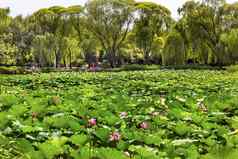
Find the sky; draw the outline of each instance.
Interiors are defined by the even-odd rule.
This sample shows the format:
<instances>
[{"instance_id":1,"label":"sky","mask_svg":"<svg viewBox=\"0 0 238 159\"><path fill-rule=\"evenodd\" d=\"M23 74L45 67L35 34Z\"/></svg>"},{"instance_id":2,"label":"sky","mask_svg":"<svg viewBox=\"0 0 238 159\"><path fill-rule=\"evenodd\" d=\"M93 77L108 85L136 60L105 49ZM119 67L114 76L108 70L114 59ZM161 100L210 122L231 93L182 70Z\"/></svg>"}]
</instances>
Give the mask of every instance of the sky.
<instances>
[{"instance_id":1,"label":"sky","mask_svg":"<svg viewBox=\"0 0 238 159\"><path fill-rule=\"evenodd\" d=\"M9 7L11 10L11 15L14 16L21 14L25 16L31 14L36 11L42 8L46 8L52 6L58 5L63 6L67 6L80 4L82 5L88 0L0 0L0 8L2 8ZM170 9L174 18L178 18L177 11L177 9L187 0L136 0L139 1L150 1L158 3L165 6ZM232 3L238 0L227 0L228 3Z\"/></svg>"}]
</instances>

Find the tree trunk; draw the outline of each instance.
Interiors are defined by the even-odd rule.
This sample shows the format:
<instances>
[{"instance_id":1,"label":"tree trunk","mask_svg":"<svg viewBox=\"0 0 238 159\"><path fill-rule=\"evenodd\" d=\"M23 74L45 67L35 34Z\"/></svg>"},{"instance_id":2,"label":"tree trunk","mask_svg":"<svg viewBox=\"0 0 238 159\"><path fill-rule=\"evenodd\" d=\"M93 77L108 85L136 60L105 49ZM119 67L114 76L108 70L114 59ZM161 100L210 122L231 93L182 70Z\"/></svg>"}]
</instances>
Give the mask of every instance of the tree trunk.
<instances>
[{"instance_id":1,"label":"tree trunk","mask_svg":"<svg viewBox=\"0 0 238 159\"><path fill-rule=\"evenodd\" d=\"M69 61L70 69L72 69L72 56L71 49L69 49L70 56L69 57Z\"/></svg>"},{"instance_id":2,"label":"tree trunk","mask_svg":"<svg viewBox=\"0 0 238 159\"><path fill-rule=\"evenodd\" d=\"M64 66L66 69L67 65L66 67L66 61L65 56L63 62L64 62Z\"/></svg>"},{"instance_id":3,"label":"tree trunk","mask_svg":"<svg viewBox=\"0 0 238 159\"><path fill-rule=\"evenodd\" d=\"M108 61L110 64L111 68L114 68L116 65L116 57L115 50L114 49L110 49L108 52Z\"/></svg>"},{"instance_id":4,"label":"tree trunk","mask_svg":"<svg viewBox=\"0 0 238 159\"><path fill-rule=\"evenodd\" d=\"M55 50L55 68L57 68L57 61L58 63L57 56L57 50Z\"/></svg>"},{"instance_id":5,"label":"tree trunk","mask_svg":"<svg viewBox=\"0 0 238 159\"><path fill-rule=\"evenodd\" d=\"M149 57L149 52L148 51L144 51L144 62L145 60L144 64L149 64L150 63L149 60L150 60Z\"/></svg>"},{"instance_id":6,"label":"tree trunk","mask_svg":"<svg viewBox=\"0 0 238 159\"><path fill-rule=\"evenodd\" d=\"M55 54L55 65L57 69L60 65L61 55L60 51L57 51L56 49Z\"/></svg>"},{"instance_id":7,"label":"tree trunk","mask_svg":"<svg viewBox=\"0 0 238 159\"><path fill-rule=\"evenodd\" d=\"M110 67L113 68L115 67L115 61L111 58L109 58Z\"/></svg>"}]
</instances>

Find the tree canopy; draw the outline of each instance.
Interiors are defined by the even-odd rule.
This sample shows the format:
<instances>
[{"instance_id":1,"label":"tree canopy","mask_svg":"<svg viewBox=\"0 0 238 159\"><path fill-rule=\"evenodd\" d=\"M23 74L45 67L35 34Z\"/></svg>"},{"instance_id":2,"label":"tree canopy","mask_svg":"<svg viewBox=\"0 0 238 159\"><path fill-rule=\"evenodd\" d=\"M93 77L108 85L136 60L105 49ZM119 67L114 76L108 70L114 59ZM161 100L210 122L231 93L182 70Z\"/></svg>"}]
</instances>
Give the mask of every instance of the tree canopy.
<instances>
[{"instance_id":1,"label":"tree canopy","mask_svg":"<svg viewBox=\"0 0 238 159\"><path fill-rule=\"evenodd\" d=\"M195 64L217 65L219 66L236 64L238 59L238 2L231 4L226 3L224 0L211 0L187 1L178 9L179 19L172 19L170 10L164 6L151 2L137 2L133 0L92 0L87 2L83 7L79 5L66 7L60 6L55 6L48 8L43 8L26 17L21 16L11 17L9 8L0 8L0 64L5 65L36 65L40 67L67 67L80 66L86 64L96 63L107 64L112 67L133 63L148 64L174 65Z\"/></svg>"}]
</instances>

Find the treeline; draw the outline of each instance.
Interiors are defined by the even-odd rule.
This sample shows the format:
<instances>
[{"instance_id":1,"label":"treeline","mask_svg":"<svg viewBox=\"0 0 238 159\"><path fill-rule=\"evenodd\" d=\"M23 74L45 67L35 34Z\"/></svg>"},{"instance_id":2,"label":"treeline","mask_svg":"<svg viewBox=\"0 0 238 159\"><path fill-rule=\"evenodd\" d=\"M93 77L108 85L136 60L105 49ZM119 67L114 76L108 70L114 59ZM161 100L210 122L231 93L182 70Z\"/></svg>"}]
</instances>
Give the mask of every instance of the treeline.
<instances>
[{"instance_id":1,"label":"treeline","mask_svg":"<svg viewBox=\"0 0 238 159\"><path fill-rule=\"evenodd\" d=\"M235 64L238 60L238 3L228 4L221 0L213 0L187 1L178 11L181 19L175 20L171 17L171 12L166 7L150 2L136 2L132 0L90 0L83 6L77 6L65 7L57 6L42 9L29 16L25 17L20 16L14 17L9 16L10 10L6 8L0 9L0 64L9 65L36 65L40 67L67 67L80 66L86 63L101 63L113 67L119 66L125 64L155 64L170 65L201 64L214 65L218 66Z\"/></svg>"}]
</instances>

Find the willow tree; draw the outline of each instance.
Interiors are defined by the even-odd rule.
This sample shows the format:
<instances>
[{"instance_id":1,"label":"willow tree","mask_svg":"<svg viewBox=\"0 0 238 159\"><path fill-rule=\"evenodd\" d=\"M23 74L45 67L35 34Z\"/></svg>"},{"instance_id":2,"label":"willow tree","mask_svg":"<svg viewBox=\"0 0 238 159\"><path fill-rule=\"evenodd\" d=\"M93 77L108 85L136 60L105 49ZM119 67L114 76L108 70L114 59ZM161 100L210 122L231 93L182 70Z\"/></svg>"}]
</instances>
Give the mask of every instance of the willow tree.
<instances>
[{"instance_id":1,"label":"willow tree","mask_svg":"<svg viewBox=\"0 0 238 159\"><path fill-rule=\"evenodd\" d=\"M134 29L135 35L135 40L138 48L139 48L143 51L145 63L149 63L150 58L152 51L153 46L156 41L156 37L164 36L162 35L169 30L170 26L172 20L170 11L166 8L163 6L150 2L138 2L140 3L136 3L136 8L138 16L138 17L135 22Z\"/></svg>"},{"instance_id":2,"label":"willow tree","mask_svg":"<svg viewBox=\"0 0 238 159\"><path fill-rule=\"evenodd\" d=\"M85 26L86 18L83 11L84 8L82 6L76 5L78 6L71 6L67 8L65 13L69 16L69 22L76 32L78 41L78 44L80 48L81 54L81 58L84 57L84 61L88 63L89 64L93 61L95 62L96 61L91 59L93 58L91 57L95 58L96 56L97 49L98 45L98 41L94 34L88 30Z\"/></svg>"},{"instance_id":3,"label":"willow tree","mask_svg":"<svg viewBox=\"0 0 238 159\"><path fill-rule=\"evenodd\" d=\"M4 41L5 36L1 38L0 41L0 64L2 64L15 65L16 63L16 59L18 51L18 49L15 45L8 42Z\"/></svg>"},{"instance_id":4,"label":"willow tree","mask_svg":"<svg viewBox=\"0 0 238 159\"><path fill-rule=\"evenodd\" d=\"M63 13L64 16L67 20L68 27L73 27L77 34L78 38L79 41L83 40L81 35L84 30L84 26L82 25L83 11L83 7L79 5L75 5L77 6L71 6L65 9Z\"/></svg>"},{"instance_id":5,"label":"willow tree","mask_svg":"<svg viewBox=\"0 0 238 159\"><path fill-rule=\"evenodd\" d=\"M13 18L7 30L8 30L7 36L11 36L11 40L10 43L14 45L18 48L18 54L16 54L16 64L19 65L24 65L27 63L32 61L30 52L33 39L35 35L34 32L30 31L29 27L30 25L28 19L21 16L17 16Z\"/></svg>"},{"instance_id":6,"label":"willow tree","mask_svg":"<svg viewBox=\"0 0 238 159\"><path fill-rule=\"evenodd\" d=\"M35 13L34 12L33 18L35 21L36 26L36 30L34 30L40 34L44 34L49 33L54 35L54 41L55 41L57 45L53 45L55 46L54 50L55 56L55 65L57 68L60 64L61 60L63 56L62 48L63 46L63 37L67 30L65 27L66 26L64 22L63 14L65 11L65 7L55 6L54 7L46 8L40 10Z\"/></svg>"},{"instance_id":7,"label":"willow tree","mask_svg":"<svg viewBox=\"0 0 238 159\"><path fill-rule=\"evenodd\" d=\"M162 64L162 59L165 43L165 37L160 37L156 36L154 39L154 41L152 45L151 52L151 58L153 63L158 64Z\"/></svg>"},{"instance_id":8,"label":"willow tree","mask_svg":"<svg viewBox=\"0 0 238 159\"><path fill-rule=\"evenodd\" d=\"M54 51L56 43L55 42L54 35L49 33L47 33L43 35L37 35L32 42L32 49L31 51L33 55L33 59L35 63L36 63L41 67L47 67L52 66L54 65L54 61L55 57Z\"/></svg>"},{"instance_id":9,"label":"willow tree","mask_svg":"<svg viewBox=\"0 0 238 159\"><path fill-rule=\"evenodd\" d=\"M181 65L185 64L185 47L183 38L180 33L175 30L171 32L170 32L166 40L163 55L162 57L163 65Z\"/></svg>"},{"instance_id":10,"label":"willow tree","mask_svg":"<svg viewBox=\"0 0 238 159\"><path fill-rule=\"evenodd\" d=\"M229 4L225 4L225 5L221 7L219 11L222 18L221 19L222 30L223 32L227 32L231 30L229 29L234 29L238 28L238 2L234 2L236 3Z\"/></svg>"},{"instance_id":11,"label":"willow tree","mask_svg":"<svg viewBox=\"0 0 238 159\"><path fill-rule=\"evenodd\" d=\"M220 40L220 44L221 48L219 56L221 56L220 59L223 59L222 64L225 65L235 64L238 60L238 29L231 29L231 30L227 32L222 34Z\"/></svg>"},{"instance_id":12,"label":"willow tree","mask_svg":"<svg viewBox=\"0 0 238 159\"><path fill-rule=\"evenodd\" d=\"M100 49L97 38L95 38L94 34L93 34L90 32L86 30L83 30L85 31L81 33L82 40L80 42L80 47L82 50L82 54L84 58L86 63L89 64L91 64L97 62L97 58L99 57L99 51Z\"/></svg>"},{"instance_id":13,"label":"willow tree","mask_svg":"<svg viewBox=\"0 0 238 159\"><path fill-rule=\"evenodd\" d=\"M221 8L220 6L219 12L221 16L221 27L222 33L220 37L220 41L219 46L220 46L219 50L220 50L218 55L220 60L220 63L224 65L226 65L235 64L238 60L238 51L237 53L238 47L237 48L238 44L238 2L234 2L236 3L228 4L224 4Z\"/></svg>"},{"instance_id":14,"label":"willow tree","mask_svg":"<svg viewBox=\"0 0 238 159\"><path fill-rule=\"evenodd\" d=\"M78 63L78 61L76 61L82 57L81 54L81 50L79 46L79 40L78 42L77 38L73 37L64 37L63 40L63 44L64 46L62 51L64 52L62 60L65 67L70 66L68 67L72 68L72 64L74 63Z\"/></svg>"},{"instance_id":15,"label":"willow tree","mask_svg":"<svg viewBox=\"0 0 238 159\"><path fill-rule=\"evenodd\" d=\"M16 46L11 42L12 34L9 33L8 28L12 21L12 18L9 16L10 10L9 8L0 8L0 63L3 64L15 64L15 58L17 50Z\"/></svg>"},{"instance_id":16,"label":"willow tree","mask_svg":"<svg viewBox=\"0 0 238 159\"><path fill-rule=\"evenodd\" d=\"M7 28L11 22L12 18L9 16L10 10L9 8L0 8L0 34L1 34L5 31L6 31Z\"/></svg>"},{"instance_id":17,"label":"willow tree","mask_svg":"<svg viewBox=\"0 0 238 159\"><path fill-rule=\"evenodd\" d=\"M94 34L95 37L99 40L101 45L106 52L108 60L112 68L120 63L118 55L120 48L128 33L134 20L134 0L94 0L88 2L85 6L84 14L85 16L84 23L87 29Z\"/></svg>"},{"instance_id":18,"label":"willow tree","mask_svg":"<svg viewBox=\"0 0 238 159\"><path fill-rule=\"evenodd\" d=\"M179 9L180 16L181 15L182 15L186 23L185 25L187 25L187 29L190 35L190 41L192 44L193 51L194 53L199 52L199 49L205 49L203 48L209 49L205 51L213 54L211 55L213 56L207 55L204 56L209 56L213 58L214 59L209 59L207 58L205 63L208 63L208 60L214 62L212 63L220 64L222 60L223 59L219 59L219 42L220 36L222 32L222 27L221 22L222 16L220 13L220 8L224 5L224 1L222 0L204 0L201 2L189 1L184 4L182 8ZM213 51L208 51L208 50L212 50Z\"/></svg>"}]
</instances>

